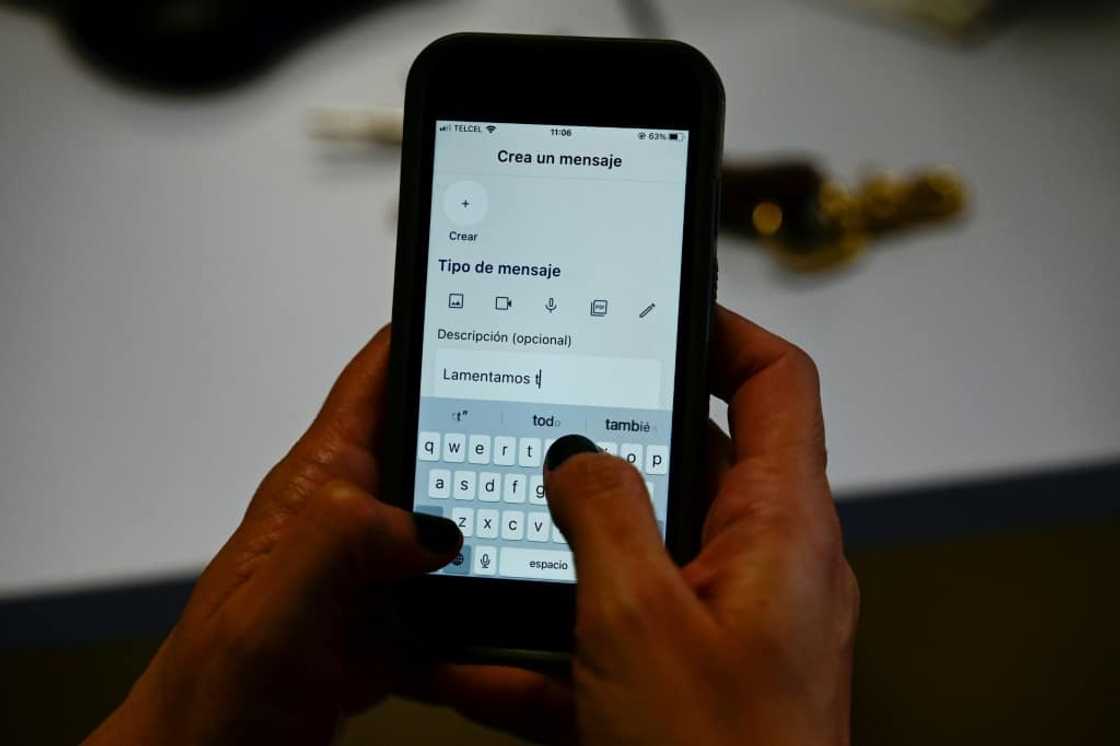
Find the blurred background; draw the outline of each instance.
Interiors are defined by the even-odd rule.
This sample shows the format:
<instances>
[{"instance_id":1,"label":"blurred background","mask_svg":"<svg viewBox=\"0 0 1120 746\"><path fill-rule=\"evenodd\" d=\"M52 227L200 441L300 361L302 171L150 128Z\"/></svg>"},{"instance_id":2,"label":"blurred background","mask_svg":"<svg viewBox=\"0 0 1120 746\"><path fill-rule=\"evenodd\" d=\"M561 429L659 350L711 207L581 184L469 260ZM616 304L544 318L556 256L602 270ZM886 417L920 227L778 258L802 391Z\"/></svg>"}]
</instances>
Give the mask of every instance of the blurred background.
<instances>
[{"instance_id":1,"label":"blurred background","mask_svg":"<svg viewBox=\"0 0 1120 746\"><path fill-rule=\"evenodd\" d=\"M464 30L681 38L702 50L721 72L727 92L724 231L720 239L720 301L807 348L821 369L832 479L864 601L855 672L855 744L1120 743L1120 551L1120 239L1120 10L1115 3L988 0L573 0L565 3L504 0L335 0L317 3L197 0L0 2L0 708L0 735L6 743L76 743L119 702L178 613L198 571L235 527L257 482L308 423L337 371L390 314L399 158L399 115L408 67L419 50L439 35ZM513 743L444 711L394 699L354 722L344 742ZM465 69L463 75L501 79L501 70Z\"/></svg>"}]
</instances>

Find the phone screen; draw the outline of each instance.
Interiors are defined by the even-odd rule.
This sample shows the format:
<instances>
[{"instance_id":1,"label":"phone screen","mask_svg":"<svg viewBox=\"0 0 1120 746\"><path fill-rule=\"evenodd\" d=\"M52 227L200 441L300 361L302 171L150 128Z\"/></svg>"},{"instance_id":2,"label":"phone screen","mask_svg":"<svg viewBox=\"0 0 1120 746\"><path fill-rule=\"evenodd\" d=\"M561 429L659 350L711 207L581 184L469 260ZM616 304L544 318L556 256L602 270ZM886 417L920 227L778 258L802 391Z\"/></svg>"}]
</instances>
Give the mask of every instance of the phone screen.
<instances>
[{"instance_id":1,"label":"phone screen","mask_svg":"<svg viewBox=\"0 0 1120 746\"><path fill-rule=\"evenodd\" d=\"M569 433L584 434L607 451L631 462L643 475L664 537L670 464L688 150L688 131L440 120L436 122L421 371L414 509L455 520L466 538L461 554L439 573L490 579L574 582L574 563L563 536L552 524L545 498L542 472L544 456L552 440Z\"/></svg>"}]
</instances>

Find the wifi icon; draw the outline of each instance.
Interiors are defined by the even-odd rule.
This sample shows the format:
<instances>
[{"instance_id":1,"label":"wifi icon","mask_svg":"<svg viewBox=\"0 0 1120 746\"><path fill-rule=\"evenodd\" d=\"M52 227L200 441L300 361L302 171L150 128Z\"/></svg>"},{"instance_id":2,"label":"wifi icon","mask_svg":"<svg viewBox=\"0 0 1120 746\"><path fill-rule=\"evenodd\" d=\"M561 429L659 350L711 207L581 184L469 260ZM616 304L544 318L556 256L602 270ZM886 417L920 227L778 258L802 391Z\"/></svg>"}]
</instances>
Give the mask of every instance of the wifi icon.
<instances>
[{"instance_id":1,"label":"wifi icon","mask_svg":"<svg viewBox=\"0 0 1120 746\"><path fill-rule=\"evenodd\" d=\"M487 124L486 129L489 133L493 133L496 129L496 125L488 125Z\"/></svg>"}]
</instances>

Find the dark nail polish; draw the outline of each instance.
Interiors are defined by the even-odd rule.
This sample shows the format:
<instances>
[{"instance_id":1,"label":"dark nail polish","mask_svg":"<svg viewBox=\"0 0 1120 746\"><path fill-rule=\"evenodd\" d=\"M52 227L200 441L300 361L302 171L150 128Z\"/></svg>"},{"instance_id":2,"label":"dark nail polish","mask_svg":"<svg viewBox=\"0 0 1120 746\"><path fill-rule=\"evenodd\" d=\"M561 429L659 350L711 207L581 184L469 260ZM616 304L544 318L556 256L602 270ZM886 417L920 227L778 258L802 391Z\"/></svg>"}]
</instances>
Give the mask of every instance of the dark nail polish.
<instances>
[{"instance_id":1,"label":"dark nail polish","mask_svg":"<svg viewBox=\"0 0 1120 746\"><path fill-rule=\"evenodd\" d=\"M423 513L413 513L412 516L416 529L417 538L420 544L429 551L436 554L445 554L454 550L459 547L462 541L462 534L454 522L445 518Z\"/></svg>"},{"instance_id":2,"label":"dark nail polish","mask_svg":"<svg viewBox=\"0 0 1120 746\"><path fill-rule=\"evenodd\" d=\"M551 446L546 454L545 463L547 469L551 470L557 468L570 457L580 453L596 453L601 452L595 443L582 435L570 434L557 439Z\"/></svg>"}]
</instances>

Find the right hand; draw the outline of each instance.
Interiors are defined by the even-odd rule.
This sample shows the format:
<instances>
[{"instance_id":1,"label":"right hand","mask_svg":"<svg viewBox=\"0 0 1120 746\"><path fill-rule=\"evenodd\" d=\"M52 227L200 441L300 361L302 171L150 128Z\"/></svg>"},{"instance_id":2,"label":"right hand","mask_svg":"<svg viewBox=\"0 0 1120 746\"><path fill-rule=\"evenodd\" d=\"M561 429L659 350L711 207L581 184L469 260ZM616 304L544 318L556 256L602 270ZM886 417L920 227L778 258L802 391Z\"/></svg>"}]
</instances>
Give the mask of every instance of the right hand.
<instances>
[{"instance_id":1,"label":"right hand","mask_svg":"<svg viewBox=\"0 0 1120 746\"><path fill-rule=\"evenodd\" d=\"M626 462L598 451L586 438L564 438L550 449L545 478L550 511L572 547L577 573L577 620L571 688L538 674L501 667L447 667L437 673L425 698L454 706L477 720L547 741L566 741L575 709L575 733L582 744L848 744L852 650L860 600L856 580L843 555L839 524L825 473L826 455L816 367L804 352L721 307L715 317L712 360L713 392L729 404L730 439L713 426L708 447L714 497L705 523L700 554L684 568L677 568L663 547L642 477Z\"/></svg>"},{"instance_id":2,"label":"right hand","mask_svg":"<svg viewBox=\"0 0 1120 746\"><path fill-rule=\"evenodd\" d=\"M602 453L577 453L545 473L550 509L574 552L578 580L576 644L572 676L578 731L583 744L844 744L848 743L852 646L858 613L858 587L843 554L840 530L825 472L826 456L816 368L805 352L721 308L716 317L712 373L715 393L728 402L732 439L713 429L715 496L703 530L703 548L696 559L680 570L664 551L641 475L622 460Z\"/></svg>"}]
</instances>

